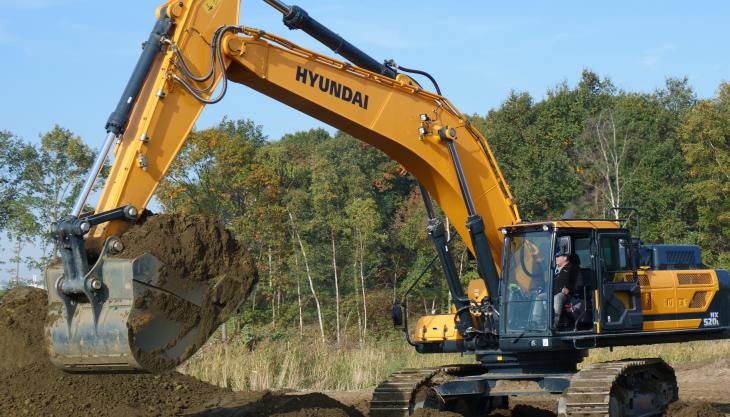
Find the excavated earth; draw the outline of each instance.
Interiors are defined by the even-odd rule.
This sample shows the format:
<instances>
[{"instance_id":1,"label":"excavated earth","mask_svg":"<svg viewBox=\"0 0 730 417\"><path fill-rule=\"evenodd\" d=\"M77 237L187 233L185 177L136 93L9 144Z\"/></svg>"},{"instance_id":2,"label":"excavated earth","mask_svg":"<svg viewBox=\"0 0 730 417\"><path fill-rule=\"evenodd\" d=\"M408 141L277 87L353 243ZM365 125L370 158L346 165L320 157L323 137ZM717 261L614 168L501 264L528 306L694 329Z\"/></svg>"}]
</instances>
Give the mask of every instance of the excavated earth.
<instances>
[{"instance_id":1,"label":"excavated earth","mask_svg":"<svg viewBox=\"0 0 730 417\"><path fill-rule=\"evenodd\" d=\"M166 358L156 352L147 352L140 349L133 350L136 359L147 370L159 371L172 369L199 349L220 324L228 319L248 296L258 279L254 262L243 245L239 244L230 232L223 227L213 216L198 215L163 214L146 216L120 237L125 249L116 257L132 259L149 252L164 264L154 285L173 293L195 291L202 296L200 306L162 291L145 290L134 302L134 306L127 321L133 346L137 334L144 334L144 326L153 319L152 311L182 325L175 338L170 339L164 347L171 347L191 333L195 336L185 351L173 360Z\"/></svg>"}]
</instances>

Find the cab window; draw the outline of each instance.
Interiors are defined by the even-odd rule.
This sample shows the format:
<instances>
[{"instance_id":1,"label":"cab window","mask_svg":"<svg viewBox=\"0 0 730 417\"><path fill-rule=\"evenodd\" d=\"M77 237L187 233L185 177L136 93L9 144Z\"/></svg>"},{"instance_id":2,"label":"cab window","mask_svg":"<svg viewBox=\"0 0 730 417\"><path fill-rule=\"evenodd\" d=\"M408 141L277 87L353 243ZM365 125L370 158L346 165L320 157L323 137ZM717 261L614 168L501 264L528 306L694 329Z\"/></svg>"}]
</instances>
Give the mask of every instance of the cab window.
<instances>
[{"instance_id":1,"label":"cab window","mask_svg":"<svg viewBox=\"0 0 730 417\"><path fill-rule=\"evenodd\" d=\"M530 232L532 233L517 234L510 236L506 252L504 277L506 308L506 322L507 332L516 332L535 331L547 329L549 316L548 292L550 291L552 234L548 232Z\"/></svg>"},{"instance_id":2,"label":"cab window","mask_svg":"<svg viewBox=\"0 0 730 417\"><path fill-rule=\"evenodd\" d=\"M601 259L601 264L603 271L608 273L626 271L631 269L630 258L630 253L628 249L627 241L625 237L613 236L604 236L600 238L599 248Z\"/></svg>"}]
</instances>

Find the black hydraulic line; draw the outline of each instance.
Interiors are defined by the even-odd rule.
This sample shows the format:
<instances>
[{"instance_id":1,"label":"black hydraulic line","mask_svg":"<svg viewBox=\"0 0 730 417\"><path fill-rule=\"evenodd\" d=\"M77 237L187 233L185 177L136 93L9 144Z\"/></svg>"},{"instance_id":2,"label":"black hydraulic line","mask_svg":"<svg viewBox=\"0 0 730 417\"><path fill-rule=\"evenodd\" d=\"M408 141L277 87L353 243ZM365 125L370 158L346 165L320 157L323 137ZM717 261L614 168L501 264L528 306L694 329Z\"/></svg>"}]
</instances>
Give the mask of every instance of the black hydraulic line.
<instances>
[{"instance_id":1,"label":"black hydraulic line","mask_svg":"<svg viewBox=\"0 0 730 417\"><path fill-rule=\"evenodd\" d=\"M300 29L331 49L337 54L342 56L354 64L369 71L377 73L390 78L395 78L397 74L395 70L379 62L334 32L311 17L305 10L298 6L288 6L282 2L277 0L264 0L270 5L282 13L284 24L292 30Z\"/></svg>"},{"instance_id":2,"label":"black hydraulic line","mask_svg":"<svg viewBox=\"0 0 730 417\"><path fill-rule=\"evenodd\" d=\"M206 99L201 94L209 91L199 89L190 84L189 82L175 74L172 74L172 78L178 82L195 98L202 103L207 104L215 104L221 101L226 95L228 87L228 78L225 69L225 65L223 55L221 42L224 34L229 31L237 31L240 27L228 25L220 27L215 33L213 37L212 47L215 58L212 64L214 73L216 65L220 66L222 74L222 86L220 91L216 97ZM214 84L214 77L213 82L210 87Z\"/></svg>"},{"instance_id":3,"label":"black hydraulic line","mask_svg":"<svg viewBox=\"0 0 730 417\"><path fill-rule=\"evenodd\" d=\"M148 39L144 44L142 53L120 99L116 108L111 114L107 122L105 127L107 131L116 135L123 133L130 116L133 107L148 74L157 56L162 50L162 39L170 35L173 29L174 23L166 14L166 9L162 9L160 18L155 25Z\"/></svg>"},{"instance_id":4,"label":"black hydraulic line","mask_svg":"<svg viewBox=\"0 0 730 417\"><path fill-rule=\"evenodd\" d=\"M429 220L436 218L435 211L433 207L432 199L431 199L430 195L423 185L419 180L418 186L422 196Z\"/></svg>"},{"instance_id":5,"label":"black hydraulic line","mask_svg":"<svg viewBox=\"0 0 730 417\"><path fill-rule=\"evenodd\" d=\"M413 69L401 66L395 63L395 61L391 59L386 61L385 64L388 66L404 72L418 74L427 77L432 83L438 95L442 95L441 90L437 82L433 76L426 72L421 70Z\"/></svg>"},{"instance_id":6,"label":"black hydraulic line","mask_svg":"<svg viewBox=\"0 0 730 417\"><path fill-rule=\"evenodd\" d=\"M457 310L462 312L459 315L460 320L457 324L457 329L462 336L466 335L466 331L471 325L471 316L468 307L470 303L464 292L458 276L454 262L448 247L444 225L439 219L436 218L429 220L427 230L429 235L437 251L450 292L452 296L452 300Z\"/></svg>"},{"instance_id":7,"label":"black hydraulic line","mask_svg":"<svg viewBox=\"0 0 730 417\"><path fill-rule=\"evenodd\" d=\"M499 278L486 235L484 232L485 228L483 219L476 211L462 167L458 153L454 143L456 136L456 130L446 127L439 130L439 136L447 145L450 152L468 214L466 226L469 231L476 258L478 271L485 281L489 294L487 299L498 309L499 283Z\"/></svg>"},{"instance_id":8,"label":"black hydraulic line","mask_svg":"<svg viewBox=\"0 0 730 417\"><path fill-rule=\"evenodd\" d=\"M465 204L467 208L467 212L470 217L476 214L476 210L474 205L462 167L459 156L454 144L453 140L446 140L447 145L451 155L454 166L456 171L457 177Z\"/></svg>"}]
</instances>

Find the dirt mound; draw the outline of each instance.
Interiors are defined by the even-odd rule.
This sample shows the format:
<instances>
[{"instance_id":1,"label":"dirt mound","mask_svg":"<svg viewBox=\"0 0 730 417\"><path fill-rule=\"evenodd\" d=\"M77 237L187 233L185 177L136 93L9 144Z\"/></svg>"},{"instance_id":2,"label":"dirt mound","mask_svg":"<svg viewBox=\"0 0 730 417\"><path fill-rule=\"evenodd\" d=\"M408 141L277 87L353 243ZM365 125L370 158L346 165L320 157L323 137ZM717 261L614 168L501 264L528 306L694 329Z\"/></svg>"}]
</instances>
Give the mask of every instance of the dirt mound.
<instances>
[{"instance_id":1,"label":"dirt mound","mask_svg":"<svg viewBox=\"0 0 730 417\"><path fill-rule=\"evenodd\" d=\"M46 296L45 291L30 287L16 287L3 298L0 307L0 374L36 362L41 358L46 357L42 338L43 325L45 317Z\"/></svg>"},{"instance_id":2,"label":"dirt mound","mask_svg":"<svg viewBox=\"0 0 730 417\"><path fill-rule=\"evenodd\" d=\"M259 392L257 393L236 393L236 398L220 407L198 411L188 415L198 417L346 417L365 417L362 411L353 406L344 404L322 393L309 393L296 395L287 393Z\"/></svg>"},{"instance_id":3,"label":"dirt mound","mask_svg":"<svg viewBox=\"0 0 730 417\"><path fill-rule=\"evenodd\" d=\"M265 392L235 393L175 372L155 374L68 374L56 369L48 360L43 349L42 328L45 316L46 296L44 290L21 287L12 290L0 304L0 366L0 416L64 416L126 417L191 415L217 417L249 416L294 417L320 416L325 417L363 417L362 413L323 394L290 395Z\"/></svg>"},{"instance_id":4,"label":"dirt mound","mask_svg":"<svg viewBox=\"0 0 730 417\"><path fill-rule=\"evenodd\" d=\"M169 416L178 415L191 407L216 407L230 392L177 373L150 375L114 375L66 374L56 369L48 363L38 362L0 376L0 397L10 400L0 403L0 415L75 415L124 416Z\"/></svg>"},{"instance_id":5,"label":"dirt mound","mask_svg":"<svg viewBox=\"0 0 730 417\"><path fill-rule=\"evenodd\" d=\"M724 417L725 415L710 404L705 402L689 403L683 401L679 401L671 404L666 414L667 417Z\"/></svg>"},{"instance_id":6,"label":"dirt mound","mask_svg":"<svg viewBox=\"0 0 730 417\"><path fill-rule=\"evenodd\" d=\"M132 259L149 252L163 263L156 280L150 283L154 287L163 289L167 292L146 289L135 300L135 304L128 320L132 346L150 345L135 339L139 335L152 333L144 327L151 324L159 314L181 325L179 331L162 346L150 351L135 348L133 352L138 362L146 369L156 371L172 369L199 349L220 324L227 320L248 296L257 280L257 273L252 259L245 248L212 216L171 214L149 216L120 236L125 249L116 257ZM181 354L174 355L176 359L169 359L168 353L173 350L180 351L175 345L184 339L186 345ZM182 299L165 293L186 294ZM153 333L161 334L156 328Z\"/></svg>"},{"instance_id":7,"label":"dirt mound","mask_svg":"<svg viewBox=\"0 0 730 417\"><path fill-rule=\"evenodd\" d=\"M192 407L215 407L232 393L228 390L219 388L177 373L154 375L118 375L66 374L53 367L45 354L42 335L46 303L45 291L26 287L19 287L10 291L0 305L0 399L0 416L49 416L90 415L116 417L127 416L175 416Z\"/></svg>"}]
</instances>

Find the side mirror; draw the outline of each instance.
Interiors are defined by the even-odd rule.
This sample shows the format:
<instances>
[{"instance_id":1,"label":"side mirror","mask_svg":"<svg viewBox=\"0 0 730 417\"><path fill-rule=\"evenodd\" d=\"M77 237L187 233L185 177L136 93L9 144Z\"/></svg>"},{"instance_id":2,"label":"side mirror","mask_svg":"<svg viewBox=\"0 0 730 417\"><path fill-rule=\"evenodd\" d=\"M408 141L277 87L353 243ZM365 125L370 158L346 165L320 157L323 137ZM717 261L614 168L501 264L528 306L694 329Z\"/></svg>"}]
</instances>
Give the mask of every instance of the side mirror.
<instances>
[{"instance_id":1,"label":"side mirror","mask_svg":"<svg viewBox=\"0 0 730 417\"><path fill-rule=\"evenodd\" d=\"M558 242L558 246L560 253L567 254L571 254L573 253L572 248L572 241L570 236L561 236Z\"/></svg>"},{"instance_id":2,"label":"side mirror","mask_svg":"<svg viewBox=\"0 0 730 417\"><path fill-rule=\"evenodd\" d=\"M391 315L391 319L392 317L394 327L399 327L403 326L403 310L401 305L397 304L396 304L392 306Z\"/></svg>"}]
</instances>

